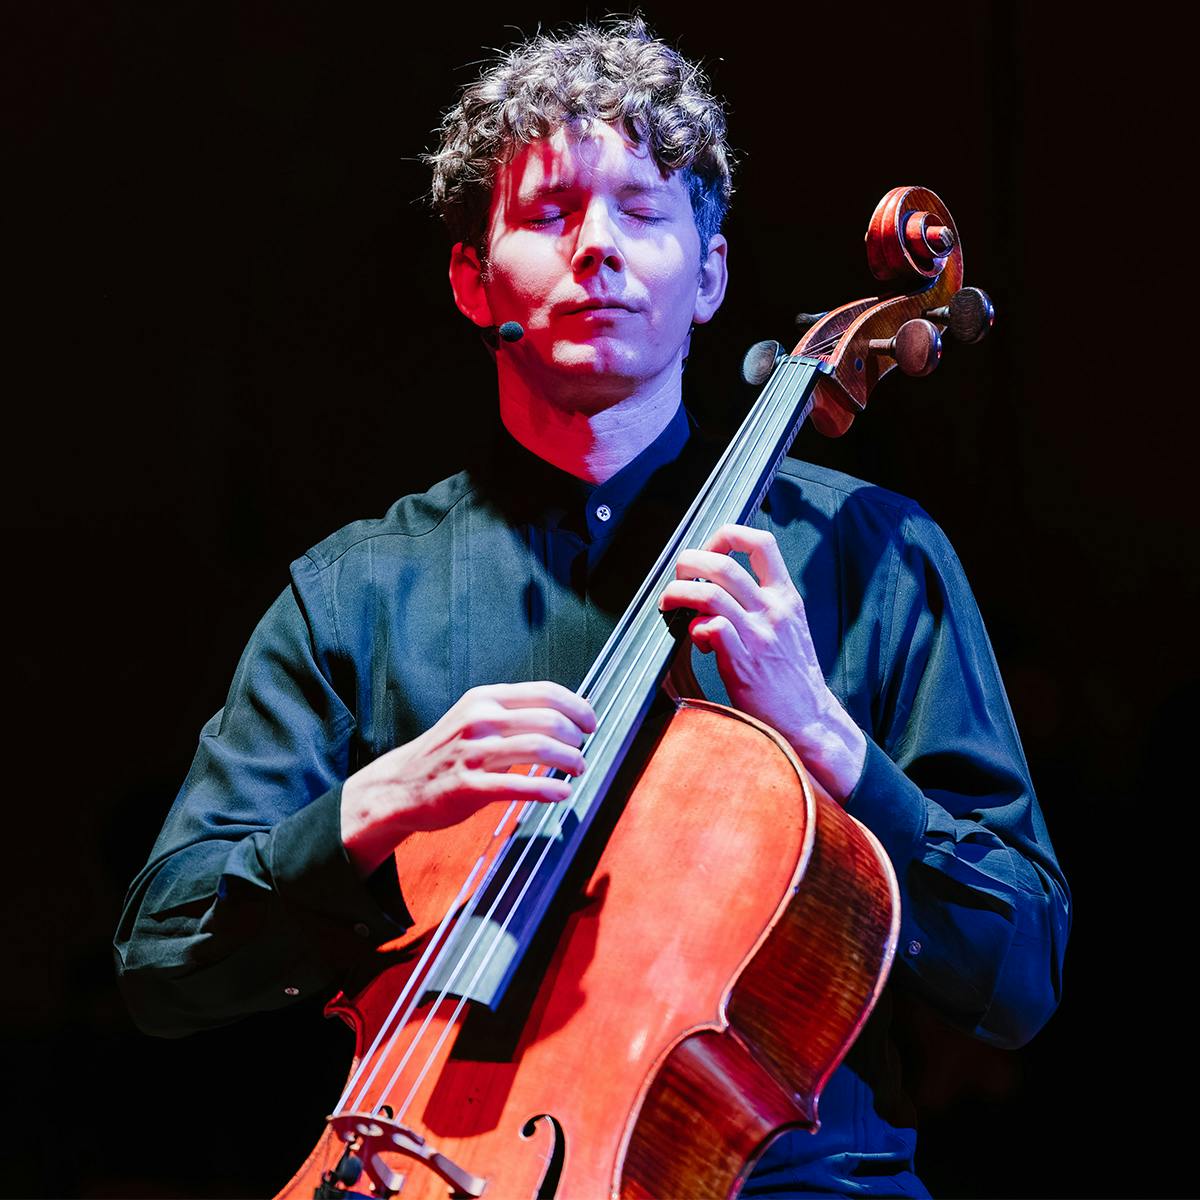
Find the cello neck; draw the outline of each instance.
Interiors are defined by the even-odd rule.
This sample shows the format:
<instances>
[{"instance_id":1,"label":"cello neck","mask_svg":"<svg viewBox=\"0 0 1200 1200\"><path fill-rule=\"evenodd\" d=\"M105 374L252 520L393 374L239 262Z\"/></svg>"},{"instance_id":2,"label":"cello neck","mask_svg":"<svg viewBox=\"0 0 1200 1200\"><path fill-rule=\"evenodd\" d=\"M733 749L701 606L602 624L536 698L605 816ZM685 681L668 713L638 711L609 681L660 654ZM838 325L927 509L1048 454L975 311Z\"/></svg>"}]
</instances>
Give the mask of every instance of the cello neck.
<instances>
[{"instance_id":1,"label":"cello neck","mask_svg":"<svg viewBox=\"0 0 1200 1200\"><path fill-rule=\"evenodd\" d=\"M645 688L647 704L664 675L676 642L656 604L659 596L674 576L675 564L681 551L700 547L725 523L744 523L758 510L784 456L812 408L812 394L824 366L817 359L786 355L779 364L669 540L581 684L578 693L591 702L597 713L625 705L635 680ZM649 671L654 680L642 684Z\"/></svg>"}]
</instances>

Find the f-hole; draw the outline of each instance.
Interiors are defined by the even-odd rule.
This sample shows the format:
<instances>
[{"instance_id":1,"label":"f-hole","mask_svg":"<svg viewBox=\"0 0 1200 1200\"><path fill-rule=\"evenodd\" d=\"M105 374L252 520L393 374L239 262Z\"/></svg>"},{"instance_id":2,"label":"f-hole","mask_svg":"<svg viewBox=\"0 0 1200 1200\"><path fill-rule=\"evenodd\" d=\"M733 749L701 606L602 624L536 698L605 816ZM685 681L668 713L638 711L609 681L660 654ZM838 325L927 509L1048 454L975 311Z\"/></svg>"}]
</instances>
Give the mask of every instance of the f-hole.
<instances>
[{"instance_id":1,"label":"f-hole","mask_svg":"<svg viewBox=\"0 0 1200 1200\"><path fill-rule=\"evenodd\" d=\"M539 1121L547 1121L553 1130L553 1143L542 1182L536 1195L536 1200L553 1200L557 1194L559 1182L565 1158L565 1135L561 1124L551 1114L541 1114L529 1119L521 1129L521 1136L525 1138L532 1137Z\"/></svg>"}]
</instances>

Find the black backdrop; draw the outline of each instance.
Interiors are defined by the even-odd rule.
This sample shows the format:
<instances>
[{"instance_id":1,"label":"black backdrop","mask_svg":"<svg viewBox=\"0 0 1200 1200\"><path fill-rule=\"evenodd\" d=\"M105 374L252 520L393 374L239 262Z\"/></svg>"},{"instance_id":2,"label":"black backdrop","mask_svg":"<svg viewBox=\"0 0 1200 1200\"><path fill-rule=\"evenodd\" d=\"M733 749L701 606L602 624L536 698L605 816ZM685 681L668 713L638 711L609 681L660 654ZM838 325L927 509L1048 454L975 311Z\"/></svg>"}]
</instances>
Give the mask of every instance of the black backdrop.
<instances>
[{"instance_id":1,"label":"black backdrop","mask_svg":"<svg viewBox=\"0 0 1200 1200\"><path fill-rule=\"evenodd\" d=\"M13 136L9 181L5 508L9 798L4 1049L17 1081L2 1190L13 1195L255 1196L277 1188L314 1140L345 1063L349 1037L310 1005L178 1042L155 1042L135 1032L114 989L108 946L125 885L143 860L254 622L285 582L288 562L325 534L453 471L491 420L490 364L448 298L445 240L421 201L428 179L417 157L470 62L525 31L606 10L518 1L486 11L302 4L157 4L31 4L10 28L3 117ZM1180 1004L1190 905L1185 765L1196 718L1189 627L1197 603L1189 440L1168 396L1135 375L1158 348L1123 333L1131 302L1106 295L1163 232L1122 212L1112 161L1139 144L1137 93L1157 68L1114 36L1018 5L780 12L753 0L712 19L675 0L642 7L657 30L706 63L729 108L740 165L729 234L732 286L724 311L697 341L687 383L690 404L711 424L728 427L750 400L735 371L749 341L790 335L792 315L870 292L860 240L874 202L895 183L918 182L943 194L963 231L968 281L991 290L999 315L994 336L977 348L952 347L929 381L890 380L862 421L839 443L804 434L797 452L915 497L942 523L965 561L998 652L1050 826L1078 907L1062 1008L1030 1048L1007 1054L970 1043L917 1012L913 1084L923 1111L921 1169L938 1195L1112 1195L1190 1190L1172 1162L1182 1136L1162 1091L1168 1072L1183 1075ZM1106 239L1119 250L1112 273L1096 264Z\"/></svg>"}]
</instances>

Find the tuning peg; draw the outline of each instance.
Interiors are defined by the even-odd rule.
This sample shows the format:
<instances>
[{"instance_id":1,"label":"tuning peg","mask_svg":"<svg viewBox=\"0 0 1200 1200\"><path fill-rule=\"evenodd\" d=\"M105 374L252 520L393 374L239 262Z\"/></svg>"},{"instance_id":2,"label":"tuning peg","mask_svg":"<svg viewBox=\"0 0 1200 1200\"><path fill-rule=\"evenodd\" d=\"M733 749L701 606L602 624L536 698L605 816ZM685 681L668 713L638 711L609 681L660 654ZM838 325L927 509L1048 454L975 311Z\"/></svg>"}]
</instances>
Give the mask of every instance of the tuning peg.
<instances>
[{"instance_id":1,"label":"tuning peg","mask_svg":"<svg viewBox=\"0 0 1200 1200\"><path fill-rule=\"evenodd\" d=\"M766 382L781 359L787 355L782 344L774 340L764 340L753 345L745 354L741 369L741 374L744 381L753 386L758 386Z\"/></svg>"},{"instance_id":2,"label":"tuning peg","mask_svg":"<svg viewBox=\"0 0 1200 1200\"><path fill-rule=\"evenodd\" d=\"M871 339L868 347L871 353L885 355L894 359L904 374L920 377L930 374L937 365L941 355L941 336L936 326L929 321L921 318L913 318L901 325L893 339Z\"/></svg>"},{"instance_id":3,"label":"tuning peg","mask_svg":"<svg viewBox=\"0 0 1200 1200\"><path fill-rule=\"evenodd\" d=\"M802 330L812 326L816 324L826 316L827 312L816 313L800 312L795 315L794 322L797 329Z\"/></svg>"},{"instance_id":4,"label":"tuning peg","mask_svg":"<svg viewBox=\"0 0 1200 1200\"><path fill-rule=\"evenodd\" d=\"M925 316L948 327L950 332L958 341L968 344L976 343L982 339L994 323L994 308L988 295L979 288L965 287L955 293L947 305L926 311Z\"/></svg>"}]
</instances>

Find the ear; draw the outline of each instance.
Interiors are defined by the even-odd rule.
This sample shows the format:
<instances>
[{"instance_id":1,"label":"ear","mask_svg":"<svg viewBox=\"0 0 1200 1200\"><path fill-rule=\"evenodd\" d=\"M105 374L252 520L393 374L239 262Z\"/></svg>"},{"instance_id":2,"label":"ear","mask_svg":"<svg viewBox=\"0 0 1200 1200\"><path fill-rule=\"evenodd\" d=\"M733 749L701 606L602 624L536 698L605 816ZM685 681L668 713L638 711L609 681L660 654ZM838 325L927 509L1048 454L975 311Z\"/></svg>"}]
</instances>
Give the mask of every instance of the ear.
<instances>
[{"instance_id":1,"label":"ear","mask_svg":"<svg viewBox=\"0 0 1200 1200\"><path fill-rule=\"evenodd\" d=\"M485 328L494 324L483 283L483 271L477 250L472 246L459 242L452 248L449 275L452 290L457 306L464 315L478 327Z\"/></svg>"},{"instance_id":2,"label":"ear","mask_svg":"<svg viewBox=\"0 0 1200 1200\"><path fill-rule=\"evenodd\" d=\"M710 321L718 309L724 297L728 279L727 266L727 240L718 233L710 239L708 251L701 268L699 285L692 319L694 324L702 324Z\"/></svg>"}]
</instances>

